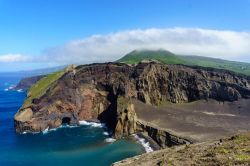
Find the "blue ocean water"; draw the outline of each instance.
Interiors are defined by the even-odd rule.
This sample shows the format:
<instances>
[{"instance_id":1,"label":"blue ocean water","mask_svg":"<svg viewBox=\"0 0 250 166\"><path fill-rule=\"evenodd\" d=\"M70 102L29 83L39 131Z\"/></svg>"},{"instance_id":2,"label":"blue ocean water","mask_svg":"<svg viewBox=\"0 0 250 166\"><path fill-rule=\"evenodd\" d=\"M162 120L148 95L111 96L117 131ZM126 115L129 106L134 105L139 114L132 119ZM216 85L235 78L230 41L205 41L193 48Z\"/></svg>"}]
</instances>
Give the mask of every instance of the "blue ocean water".
<instances>
[{"instance_id":1,"label":"blue ocean water","mask_svg":"<svg viewBox=\"0 0 250 166\"><path fill-rule=\"evenodd\" d=\"M4 76L0 76L0 166L29 165L47 166L51 165L70 166L68 165L94 166L105 166L122 159L143 153L145 149L139 144L129 140L119 140L112 143L109 143L104 140L109 137L105 133L105 129L100 127L96 127L85 125L78 127L62 127L56 130L45 133L33 134L16 134L14 130L13 117L16 112L20 107L25 97L25 92L9 91L3 90L10 86L16 84L20 78L19 76L12 77Z\"/></svg>"}]
</instances>

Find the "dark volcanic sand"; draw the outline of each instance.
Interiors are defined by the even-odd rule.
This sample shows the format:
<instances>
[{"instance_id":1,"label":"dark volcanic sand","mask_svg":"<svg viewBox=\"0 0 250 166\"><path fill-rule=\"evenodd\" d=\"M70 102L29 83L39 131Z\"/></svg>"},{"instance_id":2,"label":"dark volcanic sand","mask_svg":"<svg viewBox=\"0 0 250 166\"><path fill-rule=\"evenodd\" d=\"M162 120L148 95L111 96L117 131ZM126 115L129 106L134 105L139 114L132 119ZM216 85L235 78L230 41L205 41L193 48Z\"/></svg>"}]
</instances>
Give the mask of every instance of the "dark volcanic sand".
<instances>
[{"instance_id":1,"label":"dark volcanic sand","mask_svg":"<svg viewBox=\"0 0 250 166\"><path fill-rule=\"evenodd\" d=\"M210 100L206 101L202 100L190 103L178 104L167 103L159 107L148 105L138 101L134 101L135 108L137 115L140 120L145 121L167 131L171 134L184 138L188 139L194 142L201 142L216 139L233 134L250 130L250 99L244 99L234 102L219 102L214 100Z\"/></svg>"}]
</instances>

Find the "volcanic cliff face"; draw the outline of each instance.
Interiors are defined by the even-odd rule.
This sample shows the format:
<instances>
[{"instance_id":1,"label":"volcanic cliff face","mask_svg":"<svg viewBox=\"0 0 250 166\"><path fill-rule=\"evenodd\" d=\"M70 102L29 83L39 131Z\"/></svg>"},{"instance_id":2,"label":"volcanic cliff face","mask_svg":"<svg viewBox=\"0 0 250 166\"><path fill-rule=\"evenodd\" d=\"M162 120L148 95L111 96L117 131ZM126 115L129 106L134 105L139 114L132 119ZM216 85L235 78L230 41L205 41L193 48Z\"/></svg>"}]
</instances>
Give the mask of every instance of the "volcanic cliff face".
<instances>
[{"instance_id":1,"label":"volcanic cliff face","mask_svg":"<svg viewBox=\"0 0 250 166\"><path fill-rule=\"evenodd\" d=\"M154 62L140 63L135 66L131 66L119 63L110 63L79 66L65 73L57 82L50 86L46 93L38 99L34 99L30 105L25 105L19 110L15 116L15 127L17 132L34 132L41 131L47 128L54 128L59 126L63 123L76 124L81 120L99 119L107 124L110 129L114 131L114 136L118 138L124 136L134 133L137 130L136 125L137 119L133 104L131 103L131 99L136 99L151 105L158 105L164 102L181 103L194 101L202 99L213 99L221 101L234 101L243 98L250 98L250 78L227 71L196 67L190 67L179 65L166 65Z\"/></svg>"}]
</instances>

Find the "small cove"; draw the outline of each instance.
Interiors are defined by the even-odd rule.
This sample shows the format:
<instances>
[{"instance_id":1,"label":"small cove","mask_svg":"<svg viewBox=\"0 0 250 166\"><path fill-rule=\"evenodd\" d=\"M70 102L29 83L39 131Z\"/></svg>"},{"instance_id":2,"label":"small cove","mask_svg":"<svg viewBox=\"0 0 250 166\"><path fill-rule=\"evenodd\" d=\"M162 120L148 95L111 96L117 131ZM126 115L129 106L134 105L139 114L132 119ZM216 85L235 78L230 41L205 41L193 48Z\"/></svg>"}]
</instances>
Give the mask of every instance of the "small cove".
<instances>
[{"instance_id":1,"label":"small cove","mask_svg":"<svg viewBox=\"0 0 250 166\"><path fill-rule=\"evenodd\" d=\"M97 166L101 165L105 166L117 161L130 157L144 153L145 151L144 147L140 144L132 140L124 139L113 141L106 141L110 138L105 128L98 124L75 126L63 126L57 129L47 130L42 133L32 134L16 134L14 130L13 117L16 112L21 106L26 94L21 91L6 91L5 89L12 85L17 83L20 78L10 78L6 77L4 78L0 77L0 125L0 134L1 138L0 145L0 165L5 165L9 166L16 165L58 165L62 166L75 165L90 165Z\"/></svg>"}]
</instances>

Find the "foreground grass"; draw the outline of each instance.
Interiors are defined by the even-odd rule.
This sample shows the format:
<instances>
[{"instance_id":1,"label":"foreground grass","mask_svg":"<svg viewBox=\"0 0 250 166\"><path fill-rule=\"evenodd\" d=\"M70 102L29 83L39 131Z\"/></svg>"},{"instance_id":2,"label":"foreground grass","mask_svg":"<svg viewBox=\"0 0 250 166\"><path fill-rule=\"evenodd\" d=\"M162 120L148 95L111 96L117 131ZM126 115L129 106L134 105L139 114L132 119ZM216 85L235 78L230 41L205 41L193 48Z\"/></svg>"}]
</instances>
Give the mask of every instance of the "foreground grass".
<instances>
[{"instance_id":1,"label":"foreground grass","mask_svg":"<svg viewBox=\"0 0 250 166\"><path fill-rule=\"evenodd\" d=\"M132 158L119 162L114 166L133 166L137 165L148 166L170 166L172 165L177 166L181 165L194 166L208 166L215 165L213 166L226 165L242 165L246 166L250 165L250 132L241 134L217 141L211 142L207 142L198 144L179 146L175 147L157 151Z\"/></svg>"}]
</instances>

